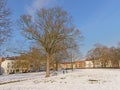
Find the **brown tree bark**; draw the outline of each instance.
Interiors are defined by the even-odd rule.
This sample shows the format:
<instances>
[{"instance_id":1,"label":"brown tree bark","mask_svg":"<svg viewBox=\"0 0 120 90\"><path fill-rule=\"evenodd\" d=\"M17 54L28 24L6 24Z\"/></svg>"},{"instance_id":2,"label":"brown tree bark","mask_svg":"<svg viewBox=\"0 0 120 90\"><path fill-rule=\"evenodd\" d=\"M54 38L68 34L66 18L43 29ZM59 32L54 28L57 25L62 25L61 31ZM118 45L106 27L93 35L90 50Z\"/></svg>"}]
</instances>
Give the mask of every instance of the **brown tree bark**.
<instances>
[{"instance_id":1,"label":"brown tree bark","mask_svg":"<svg viewBox=\"0 0 120 90\"><path fill-rule=\"evenodd\" d=\"M50 77L50 62L49 64L50 59L50 55L47 53L46 66L46 77Z\"/></svg>"}]
</instances>

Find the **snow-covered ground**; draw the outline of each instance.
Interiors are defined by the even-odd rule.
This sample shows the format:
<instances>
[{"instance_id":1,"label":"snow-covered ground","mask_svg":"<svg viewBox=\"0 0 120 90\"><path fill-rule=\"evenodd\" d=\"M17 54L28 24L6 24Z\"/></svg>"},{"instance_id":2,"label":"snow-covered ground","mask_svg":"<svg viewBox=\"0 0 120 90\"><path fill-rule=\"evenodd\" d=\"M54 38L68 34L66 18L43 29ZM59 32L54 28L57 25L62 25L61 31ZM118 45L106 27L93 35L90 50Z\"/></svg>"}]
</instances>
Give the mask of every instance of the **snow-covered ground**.
<instances>
[{"instance_id":1,"label":"snow-covered ground","mask_svg":"<svg viewBox=\"0 0 120 90\"><path fill-rule=\"evenodd\" d=\"M45 78L44 72L34 73L18 74L8 75L4 75L0 76L0 81L1 85L0 86L0 90L120 90L120 69L81 69L77 70L72 71L74 72L68 71L68 73L66 74L62 74L62 73L56 76L52 76L48 78ZM9 83L5 84L5 82L10 82L13 81L12 83ZM15 80L17 82L14 82Z\"/></svg>"}]
</instances>

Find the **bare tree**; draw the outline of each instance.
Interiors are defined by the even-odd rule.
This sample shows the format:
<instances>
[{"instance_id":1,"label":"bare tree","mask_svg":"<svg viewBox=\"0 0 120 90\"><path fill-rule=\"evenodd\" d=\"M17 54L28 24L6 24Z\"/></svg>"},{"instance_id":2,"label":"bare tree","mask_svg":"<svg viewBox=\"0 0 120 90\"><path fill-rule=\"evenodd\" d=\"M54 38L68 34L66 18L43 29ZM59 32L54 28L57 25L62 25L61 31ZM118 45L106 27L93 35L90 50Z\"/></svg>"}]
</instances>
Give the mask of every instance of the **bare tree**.
<instances>
[{"instance_id":1,"label":"bare tree","mask_svg":"<svg viewBox=\"0 0 120 90\"><path fill-rule=\"evenodd\" d=\"M30 72L31 70L34 71L39 71L41 67L41 65L45 63L44 60L45 62L45 56L43 53L42 54L40 49L36 47L32 47L31 49L30 47L30 50L26 52L22 53L21 54L18 59L19 59L17 63L15 63L19 65L16 66L20 67L25 65L24 64L18 64L21 63L20 61L25 61L22 63L25 63L29 66ZM26 62L27 62L28 63L26 63Z\"/></svg>"},{"instance_id":2,"label":"bare tree","mask_svg":"<svg viewBox=\"0 0 120 90\"><path fill-rule=\"evenodd\" d=\"M99 66L98 64L100 63L99 60L100 55L99 57L99 55L98 48L93 49L89 50L86 57L87 57L87 60L91 60L93 64L93 68L95 68Z\"/></svg>"},{"instance_id":3,"label":"bare tree","mask_svg":"<svg viewBox=\"0 0 120 90\"><path fill-rule=\"evenodd\" d=\"M92 48L89 52L88 50L87 59L89 59L93 61L94 68L97 64L97 68L98 66L101 67L105 68L108 67L113 67L118 68L119 66L120 55L119 52L120 54L120 49L119 48L111 47L111 48L101 45L97 45L93 50Z\"/></svg>"},{"instance_id":4,"label":"bare tree","mask_svg":"<svg viewBox=\"0 0 120 90\"><path fill-rule=\"evenodd\" d=\"M62 9L58 7L56 7L54 8L47 9L43 8L41 9L36 12L36 16L33 17L29 15L22 15L19 21L19 26L20 28L23 32L24 36L31 40L33 40L37 42L38 43L39 41L39 47L44 50L44 51L46 55L46 77L49 77L50 75L49 67L52 56L54 53L58 53L69 48L72 48L76 46L76 41L75 43L76 36L80 35L79 34L79 30L76 30L74 26L73 25L71 18L68 14L67 12Z\"/></svg>"},{"instance_id":5,"label":"bare tree","mask_svg":"<svg viewBox=\"0 0 120 90\"><path fill-rule=\"evenodd\" d=\"M111 54L112 52L112 56L111 61L112 67L117 68L118 68L120 63L119 64L120 60L120 48L119 47L117 48L113 47L111 48L110 49ZM111 58L111 55L110 56Z\"/></svg>"},{"instance_id":6,"label":"bare tree","mask_svg":"<svg viewBox=\"0 0 120 90\"><path fill-rule=\"evenodd\" d=\"M16 60L14 64L14 68L15 72L28 72L30 67L30 63L29 60L22 60L18 59L20 60Z\"/></svg>"},{"instance_id":7,"label":"bare tree","mask_svg":"<svg viewBox=\"0 0 120 90\"><path fill-rule=\"evenodd\" d=\"M11 28L10 29L11 24L10 15L11 13L9 9L9 8L6 7L6 4L7 0L0 0L0 47L4 41L8 38L9 35L10 37L11 32L10 34Z\"/></svg>"},{"instance_id":8,"label":"bare tree","mask_svg":"<svg viewBox=\"0 0 120 90\"><path fill-rule=\"evenodd\" d=\"M45 56L43 52L42 54L42 52L39 48L35 47L32 47L28 53L27 54L26 60L27 59L28 59L30 63L30 65L31 65L33 70L35 71L39 71L40 70L42 66L45 62L46 57Z\"/></svg>"},{"instance_id":9,"label":"bare tree","mask_svg":"<svg viewBox=\"0 0 120 90\"><path fill-rule=\"evenodd\" d=\"M69 58L68 53L66 50L64 50L58 53L54 53L52 56L52 61L50 62L54 63L54 71L58 71L59 67L59 63L65 62L62 60L65 58Z\"/></svg>"}]
</instances>

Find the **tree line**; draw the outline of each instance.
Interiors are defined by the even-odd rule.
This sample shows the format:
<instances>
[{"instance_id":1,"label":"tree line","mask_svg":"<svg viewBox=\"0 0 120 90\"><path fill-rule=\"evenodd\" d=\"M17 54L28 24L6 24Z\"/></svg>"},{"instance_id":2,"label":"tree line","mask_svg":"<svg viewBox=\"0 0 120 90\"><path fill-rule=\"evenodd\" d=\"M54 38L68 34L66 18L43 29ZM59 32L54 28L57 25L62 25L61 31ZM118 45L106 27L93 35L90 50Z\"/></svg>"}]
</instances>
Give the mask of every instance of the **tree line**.
<instances>
[{"instance_id":1,"label":"tree line","mask_svg":"<svg viewBox=\"0 0 120 90\"><path fill-rule=\"evenodd\" d=\"M104 46L100 44L96 44L94 48L88 51L87 55L87 59L92 61L93 63L93 67L96 68L102 68L100 67L104 68L108 68L106 67L113 68L119 68L120 66L120 48L118 44L118 47L110 47Z\"/></svg>"}]
</instances>

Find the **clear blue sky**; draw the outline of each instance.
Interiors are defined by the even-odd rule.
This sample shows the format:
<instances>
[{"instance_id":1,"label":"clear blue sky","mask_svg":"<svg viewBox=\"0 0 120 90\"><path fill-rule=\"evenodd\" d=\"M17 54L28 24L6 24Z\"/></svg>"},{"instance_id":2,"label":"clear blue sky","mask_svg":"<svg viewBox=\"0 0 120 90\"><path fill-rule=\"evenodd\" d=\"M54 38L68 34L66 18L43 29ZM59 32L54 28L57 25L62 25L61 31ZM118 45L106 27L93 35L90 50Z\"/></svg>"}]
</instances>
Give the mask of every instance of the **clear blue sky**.
<instances>
[{"instance_id":1,"label":"clear blue sky","mask_svg":"<svg viewBox=\"0 0 120 90\"><path fill-rule=\"evenodd\" d=\"M43 7L47 7L60 6L64 9L68 11L72 16L74 21L74 23L79 30L80 28L80 30L85 38L83 42L84 46L81 47L81 52L84 54L89 50L92 48L95 43L100 43L104 45L111 46L113 46L117 44L120 40L120 0L8 0L8 7L10 7L13 12L13 14L12 16L14 21L16 21L19 17L21 15L25 13L33 14L35 10ZM15 27L15 32L14 36L16 37L14 41L13 40L14 44L17 39L19 42L20 36L18 30L15 26L17 25L15 23L14 29Z\"/></svg>"}]
</instances>

